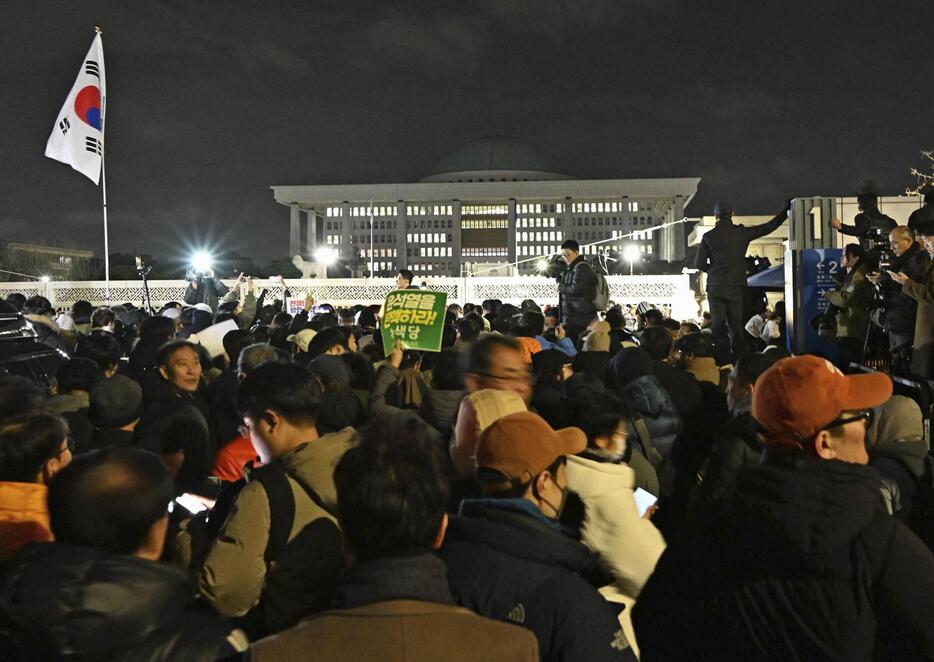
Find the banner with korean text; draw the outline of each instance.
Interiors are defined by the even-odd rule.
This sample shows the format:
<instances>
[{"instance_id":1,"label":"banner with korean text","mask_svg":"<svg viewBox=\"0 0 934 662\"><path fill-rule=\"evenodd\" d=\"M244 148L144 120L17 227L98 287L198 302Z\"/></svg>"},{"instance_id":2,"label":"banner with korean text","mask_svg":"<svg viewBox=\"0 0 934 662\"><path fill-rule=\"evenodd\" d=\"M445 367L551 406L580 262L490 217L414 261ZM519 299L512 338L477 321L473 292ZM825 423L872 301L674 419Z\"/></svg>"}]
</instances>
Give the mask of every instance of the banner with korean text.
<instances>
[{"instance_id":1,"label":"banner with korean text","mask_svg":"<svg viewBox=\"0 0 934 662\"><path fill-rule=\"evenodd\" d=\"M441 348L443 327L445 318L447 297L447 293L412 289L392 291L388 294L383 307L382 316L381 331L385 354L388 356L394 348L396 339L400 341L405 349L438 352Z\"/></svg>"}]
</instances>

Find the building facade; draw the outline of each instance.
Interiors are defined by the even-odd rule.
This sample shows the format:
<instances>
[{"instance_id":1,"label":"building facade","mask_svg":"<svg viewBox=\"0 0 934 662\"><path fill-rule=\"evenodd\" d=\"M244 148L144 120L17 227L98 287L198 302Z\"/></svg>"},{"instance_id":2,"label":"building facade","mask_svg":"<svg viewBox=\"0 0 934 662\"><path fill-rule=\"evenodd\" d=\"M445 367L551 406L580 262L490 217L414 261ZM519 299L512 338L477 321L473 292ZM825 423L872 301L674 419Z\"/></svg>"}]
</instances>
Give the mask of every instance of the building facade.
<instances>
[{"instance_id":1,"label":"building facade","mask_svg":"<svg viewBox=\"0 0 934 662\"><path fill-rule=\"evenodd\" d=\"M591 256L601 247L619 250L634 243L646 259L676 261L684 258L685 238L684 225L678 224L654 232L647 229L684 218L684 209L698 189L699 178L619 180L579 180L554 172L534 149L514 137L487 137L466 145L444 159L433 174L416 183L358 185L272 186L276 201L290 208L290 253L311 260L321 248L332 249L344 262L372 265L375 274L389 274L406 267L419 276L505 275L538 273L541 260L558 252L564 239L576 239Z\"/></svg>"}]
</instances>

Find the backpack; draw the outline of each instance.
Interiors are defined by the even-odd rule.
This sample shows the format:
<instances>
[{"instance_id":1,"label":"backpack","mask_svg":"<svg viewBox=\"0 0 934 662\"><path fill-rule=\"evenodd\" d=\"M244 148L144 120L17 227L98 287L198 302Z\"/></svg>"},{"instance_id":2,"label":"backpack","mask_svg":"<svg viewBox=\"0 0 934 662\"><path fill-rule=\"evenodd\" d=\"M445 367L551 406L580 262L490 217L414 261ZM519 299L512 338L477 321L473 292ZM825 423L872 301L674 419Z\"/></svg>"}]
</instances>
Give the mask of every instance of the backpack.
<instances>
[{"instance_id":1,"label":"backpack","mask_svg":"<svg viewBox=\"0 0 934 662\"><path fill-rule=\"evenodd\" d=\"M593 301L594 305L598 311L606 311L609 301L610 294L608 284L604 275L601 271L594 270L595 278L595 295Z\"/></svg>"},{"instance_id":2,"label":"backpack","mask_svg":"<svg viewBox=\"0 0 934 662\"><path fill-rule=\"evenodd\" d=\"M198 569L202 566L213 541L218 535L239 493L248 482L259 481L269 499L270 521L269 537L264 555L267 569L263 588L258 603L245 614L233 620L253 640L279 632L294 626L302 617L327 608L344 564L339 527L328 518L320 517L311 521L290 542L289 537L294 525L296 506L291 486L284 468L280 462L272 462L247 473L247 477L225 487L213 509L195 516L187 527L194 549L192 566ZM311 500L324 511L326 506L312 488L299 483Z\"/></svg>"}]
</instances>

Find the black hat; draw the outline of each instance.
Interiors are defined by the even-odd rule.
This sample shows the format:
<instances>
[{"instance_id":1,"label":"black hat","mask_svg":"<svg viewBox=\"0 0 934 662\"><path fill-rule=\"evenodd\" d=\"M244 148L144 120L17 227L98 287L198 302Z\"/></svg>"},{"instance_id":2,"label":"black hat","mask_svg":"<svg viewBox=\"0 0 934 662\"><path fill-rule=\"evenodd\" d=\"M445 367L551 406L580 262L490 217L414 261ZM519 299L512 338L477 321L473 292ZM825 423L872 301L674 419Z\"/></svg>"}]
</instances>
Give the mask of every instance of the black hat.
<instances>
[{"instance_id":1,"label":"black hat","mask_svg":"<svg viewBox=\"0 0 934 662\"><path fill-rule=\"evenodd\" d=\"M142 410L142 391L140 385L132 379L122 375L115 375L97 383L90 392L90 402L88 417L92 424L101 429L113 429L120 428L131 423L139 418Z\"/></svg>"}]
</instances>

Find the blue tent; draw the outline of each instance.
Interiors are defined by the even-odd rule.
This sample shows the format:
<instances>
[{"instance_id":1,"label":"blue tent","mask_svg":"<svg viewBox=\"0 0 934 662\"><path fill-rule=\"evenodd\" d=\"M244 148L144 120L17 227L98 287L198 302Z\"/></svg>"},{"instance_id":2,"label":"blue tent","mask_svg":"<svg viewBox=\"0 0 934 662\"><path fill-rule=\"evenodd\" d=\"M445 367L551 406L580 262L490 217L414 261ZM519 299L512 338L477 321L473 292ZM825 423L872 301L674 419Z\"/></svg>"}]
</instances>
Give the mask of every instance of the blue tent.
<instances>
[{"instance_id":1,"label":"blue tent","mask_svg":"<svg viewBox=\"0 0 934 662\"><path fill-rule=\"evenodd\" d=\"M772 291L784 291L785 285L784 265L781 264L757 273L747 278L747 286Z\"/></svg>"}]
</instances>

